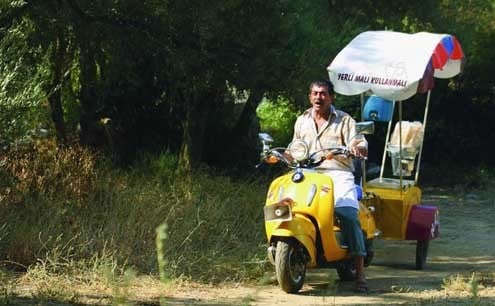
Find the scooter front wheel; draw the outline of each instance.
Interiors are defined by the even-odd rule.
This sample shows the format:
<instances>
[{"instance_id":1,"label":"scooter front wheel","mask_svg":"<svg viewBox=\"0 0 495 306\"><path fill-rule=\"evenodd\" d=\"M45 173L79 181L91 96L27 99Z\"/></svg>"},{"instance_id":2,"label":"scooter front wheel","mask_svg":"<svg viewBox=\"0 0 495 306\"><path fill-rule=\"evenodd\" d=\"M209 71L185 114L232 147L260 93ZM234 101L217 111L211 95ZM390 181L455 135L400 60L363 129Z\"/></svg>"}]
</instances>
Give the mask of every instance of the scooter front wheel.
<instances>
[{"instance_id":1,"label":"scooter front wheel","mask_svg":"<svg viewBox=\"0 0 495 306\"><path fill-rule=\"evenodd\" d=\"M306 268L306 258L303 246L298 242L294 240L287 241L278 241L276 249L275 260L275 267L277 279L280 286L286 293L295 293L301 289L304 283Z\"/></svg>"}]
</instances>

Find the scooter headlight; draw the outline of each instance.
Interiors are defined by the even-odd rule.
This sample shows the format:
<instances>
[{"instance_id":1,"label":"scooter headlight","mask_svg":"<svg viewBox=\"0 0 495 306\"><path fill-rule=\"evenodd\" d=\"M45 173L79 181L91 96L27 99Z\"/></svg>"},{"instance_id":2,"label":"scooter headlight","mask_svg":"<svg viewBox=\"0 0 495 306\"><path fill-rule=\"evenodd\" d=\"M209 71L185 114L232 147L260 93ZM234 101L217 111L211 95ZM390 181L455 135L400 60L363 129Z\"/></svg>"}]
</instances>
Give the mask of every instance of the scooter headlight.
<instances>
[{"instance_id":1,"label":"scooter headlight","mask_svg":"<svg viewBox=\"0 0 495 306\"><path fill-rule=\"evenodd\" d=\"M299 162L304 160L308 158L309 149L307 143L301 140L295 140L289 145L288 150L289 152L294 159Z\"/></svg>"}]
</instances>

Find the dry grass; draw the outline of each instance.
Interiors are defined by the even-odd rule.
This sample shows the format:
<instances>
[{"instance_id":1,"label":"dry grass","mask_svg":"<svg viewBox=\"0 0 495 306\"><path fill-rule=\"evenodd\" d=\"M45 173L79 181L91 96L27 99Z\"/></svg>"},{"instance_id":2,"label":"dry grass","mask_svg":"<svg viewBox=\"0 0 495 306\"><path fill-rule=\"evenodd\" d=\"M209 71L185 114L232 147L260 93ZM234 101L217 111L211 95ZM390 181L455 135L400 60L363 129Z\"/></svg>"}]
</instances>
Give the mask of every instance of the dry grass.
<instances>
[{"instance_id":1,"label":"dry grass","mask_svg":"<svg viewBox=\"0 0 495 306\"><path fill-rule=\"evenodd\" d=\"M167 225L166 234L168 238L163 242L162 253L167 263L165 273L171 277L183 277L205 282L239 281L257 277L264 270L264 258L262 224L262 208L265 188L254 181L233 182L229 177L218 176L212 177L208 171L198 172L187 181L177 177L171 163L173 158L166 155L144 159L137 165L126 170L111 169L108 164L89 151L76 147L56 149L47 145L34 148L30 151L0 156L2 185L0 185L0 237L2 245L0 258L26 266L41 265L56 273L63 272L80 263L91 269L95 262L103 258L111 258L113 263L123 271L132 268L138 273L157 275L156 228L163 223Z\"/></svg>"}]
</instances>

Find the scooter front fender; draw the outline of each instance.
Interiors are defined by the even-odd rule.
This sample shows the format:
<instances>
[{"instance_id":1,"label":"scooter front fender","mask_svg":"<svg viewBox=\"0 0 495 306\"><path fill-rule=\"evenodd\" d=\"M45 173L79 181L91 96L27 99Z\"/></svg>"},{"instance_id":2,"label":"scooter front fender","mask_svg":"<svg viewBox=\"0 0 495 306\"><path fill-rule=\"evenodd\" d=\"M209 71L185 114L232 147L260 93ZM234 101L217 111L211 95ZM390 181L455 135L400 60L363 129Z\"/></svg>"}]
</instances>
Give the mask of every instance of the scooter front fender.
<instances>
[{"instance_id":1,"label":"scooter front fender","mask_svg":"<svg viewBox=\"0 0 495 306\"><path fill-rule=\"evenodd\" d=\"M282 238L293 238L299 241L305 248L310 258L308 263L308 267L314 267L317 265L316 256L316 230L314 225L308 217L301 215L294 215L292 220L284 222L265 222L267 236L270 243L274 243Z\"/></svg>"}]
</instances>

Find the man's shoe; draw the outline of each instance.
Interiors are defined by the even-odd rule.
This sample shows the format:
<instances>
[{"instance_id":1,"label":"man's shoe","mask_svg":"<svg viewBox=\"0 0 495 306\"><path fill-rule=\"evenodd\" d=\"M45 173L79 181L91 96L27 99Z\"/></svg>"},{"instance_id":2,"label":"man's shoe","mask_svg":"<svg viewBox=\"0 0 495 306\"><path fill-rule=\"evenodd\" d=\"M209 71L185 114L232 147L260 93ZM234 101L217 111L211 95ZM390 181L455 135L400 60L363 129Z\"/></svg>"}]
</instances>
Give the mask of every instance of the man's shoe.
<instances>
[{"instance_id":1,"label":"man's shoe","mask_svg":"<svg viewBox=\"0 0 495 306\"><path fill-rule=\"evenodd\" d=\"M367 281L364 279L359 279L361 280L357 280L355 284L355 292L362 293L366 293L366 295L369 291L369 289Z\"/></svg>"}]
</instances>

